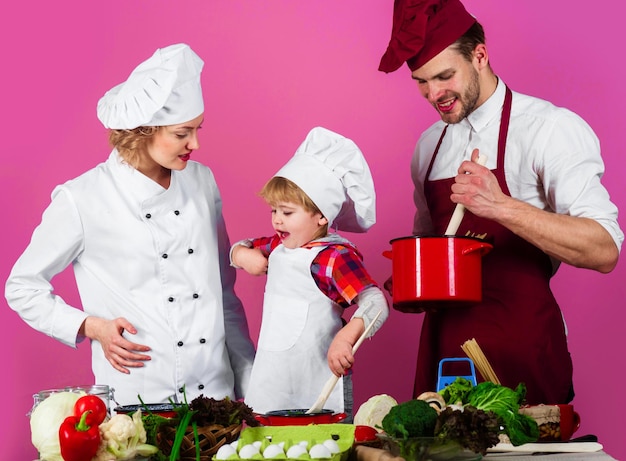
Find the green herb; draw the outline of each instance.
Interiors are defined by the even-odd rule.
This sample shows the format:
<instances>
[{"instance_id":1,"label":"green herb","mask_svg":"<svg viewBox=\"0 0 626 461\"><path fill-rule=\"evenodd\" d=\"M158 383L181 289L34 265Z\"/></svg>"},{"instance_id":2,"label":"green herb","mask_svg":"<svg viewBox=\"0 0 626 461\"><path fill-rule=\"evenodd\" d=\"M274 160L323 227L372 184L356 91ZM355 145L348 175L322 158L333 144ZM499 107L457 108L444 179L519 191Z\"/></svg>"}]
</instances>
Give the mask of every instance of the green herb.
<instances>
[{"instance_id":1,"label":"green herb","mask_svg":"<svg viewBox=\"0 0 626 461\"><path fill-rule=\"evenodd\" d=\"M472 382L466 378L458 377L454 381L440 390L439 393L443 398L447 405L451 405L449 404L465 403L467 399L467 395L472 389L474 387Z\"/></svg>"},{"instance_id":2,"label":"green herb","mask_svg":"<svg viewBox=\"0 0 626 461\"><path fill-rule=\"evenodd\" d=\"M142 420L146 434L147 443L153 445L157 445L157 435L161 426L166 425L171 425L172 419L153 413L143 401L140 395L137 396L143 408L142 416Z\"/></svg>"},{"instance_id":3,"label":"green herb","mask_svg":"<svg viewBox=\"0 0 626 461\"><path fill-rule=\"evenodd\" d=\"M175 436L170 455L169 461L178 461L180 457L180 448L188 426L190 425L194 412L188 405L185 392L183 388L184 403L176 407L176 410L180 421L176 430ZM200 461L199 455L197 452L196 461ZM197 430L195 436L197 437Z\"/></svg>"}]
</instances>

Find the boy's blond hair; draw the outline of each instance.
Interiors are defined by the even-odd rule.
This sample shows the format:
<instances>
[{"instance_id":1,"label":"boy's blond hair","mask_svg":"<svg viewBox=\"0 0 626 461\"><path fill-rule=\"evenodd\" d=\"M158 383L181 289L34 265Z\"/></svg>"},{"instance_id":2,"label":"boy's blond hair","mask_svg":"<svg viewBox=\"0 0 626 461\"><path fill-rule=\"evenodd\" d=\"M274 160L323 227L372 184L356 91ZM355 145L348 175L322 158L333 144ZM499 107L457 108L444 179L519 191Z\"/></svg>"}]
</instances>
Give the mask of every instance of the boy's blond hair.
<instances>
[{"instance_id":1,"label":"boy's blond hair","mask_svg":"<svg viewBox=\"0 0 626 461\"><path fill-rule=\"evenodd\" d=\"M268 181L258 194L272 207L281 202L287 202L294 203L301 206L304 210L313 214L319 214L323 216L322 212L306 193L296 184L290 180L279 176L275 176ZM326 236L328 232L328 224L325 224L316 235L315 238L320 238Z\"/></svg>"}]
</instances>

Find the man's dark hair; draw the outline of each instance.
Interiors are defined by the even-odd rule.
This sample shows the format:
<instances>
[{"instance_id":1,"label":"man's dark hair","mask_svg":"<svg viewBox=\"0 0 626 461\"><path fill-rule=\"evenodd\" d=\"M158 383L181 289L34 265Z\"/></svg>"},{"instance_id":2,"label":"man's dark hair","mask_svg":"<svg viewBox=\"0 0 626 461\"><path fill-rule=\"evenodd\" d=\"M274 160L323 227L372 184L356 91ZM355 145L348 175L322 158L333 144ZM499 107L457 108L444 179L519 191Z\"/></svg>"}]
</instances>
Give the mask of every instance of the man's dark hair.
<instances>
[{"instance_id":1,"label":"man's dark hair","mask_svg":"<svg viewBox=\"0 0 626 461\"><path fill-rule=\"evenodd\" d=\"M481 44L485 44L485 37L484 30L481 24L476 22L455 42L454 46L465 59L472 61L474 51L477 45Z\"/></svg>"}]
</instances>

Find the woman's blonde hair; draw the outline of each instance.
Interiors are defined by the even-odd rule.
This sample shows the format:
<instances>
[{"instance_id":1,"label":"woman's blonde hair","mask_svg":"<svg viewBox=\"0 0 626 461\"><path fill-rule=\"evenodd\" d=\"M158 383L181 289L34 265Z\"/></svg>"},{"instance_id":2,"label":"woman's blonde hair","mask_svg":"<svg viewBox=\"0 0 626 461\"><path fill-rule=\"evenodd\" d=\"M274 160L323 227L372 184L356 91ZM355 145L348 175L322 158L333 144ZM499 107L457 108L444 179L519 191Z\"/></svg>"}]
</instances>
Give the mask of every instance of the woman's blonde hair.
<instances>
[{"instance_id":1,"label":"woman's blonde hair","mask_svg":"<svg viewBox=\"0 0 626 461\"><path fill-rule=\"evenodd\" d=\"M125 162L134 167L138 165L141 156L147 152L147 147L153 136L159 131L160 127L150 126L152 127L139 127L132 129L114 129L109 132L109 141L112 146L116 148Z\"/></svg>"},{"instance_id":2,"label":"woman's blonde hair","mask_svg":"<svg viewBox=\"0 0 626 461\"><path fill-rule=\"evenodd\" d=\"M301 206L304 210L313 214L319 214L323 216L322 212L306 193L297 185L289 179L279 176L275 176L268 181L258 194L272 207L281 202L287 202L294 203ZM325 224L316 235L314 239L326 236L328 232L328 224Z\"/></svg>"}]
</instances>

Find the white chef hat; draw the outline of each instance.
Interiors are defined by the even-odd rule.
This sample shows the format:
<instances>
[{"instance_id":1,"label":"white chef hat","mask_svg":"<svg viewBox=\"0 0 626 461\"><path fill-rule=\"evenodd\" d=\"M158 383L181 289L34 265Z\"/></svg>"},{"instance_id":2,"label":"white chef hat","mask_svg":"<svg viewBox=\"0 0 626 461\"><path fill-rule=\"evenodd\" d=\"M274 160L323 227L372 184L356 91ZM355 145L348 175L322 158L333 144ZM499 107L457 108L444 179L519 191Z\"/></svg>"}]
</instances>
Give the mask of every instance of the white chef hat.
<instances>
[{"instance_id":1,"label":"white chef hat","mask_svg":"<svg viewBox=\"0 0 626 461\"><path fill-rule=\"evenodd\" d=\"M126 81L109 90L98 102L97 111L98 117L106 128L117 129L132 129L142 126L163 126L183 123L193 119L203 113L204 105L200 80L200 74L204 63L194 51L186 44L175 44L158 50L148 59L135 68Z\"/></svg>"},{"instance_id":2,"label":"white chef hat","mask_svg":"<svg viewBox=\"0 0 626 461\"><path fill-rule=\"evenodd\" d=\"M353 141L322 127L316 127L311 130L292 158L275 175L291 180L306 193L329 221L329 226L339 230L353 232L364 232L376 222L375 203L375 191L370 169L361 151Z\"/></svg>"}]
</instances>

